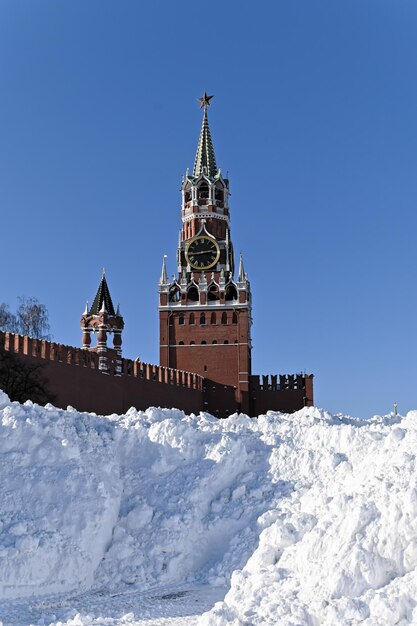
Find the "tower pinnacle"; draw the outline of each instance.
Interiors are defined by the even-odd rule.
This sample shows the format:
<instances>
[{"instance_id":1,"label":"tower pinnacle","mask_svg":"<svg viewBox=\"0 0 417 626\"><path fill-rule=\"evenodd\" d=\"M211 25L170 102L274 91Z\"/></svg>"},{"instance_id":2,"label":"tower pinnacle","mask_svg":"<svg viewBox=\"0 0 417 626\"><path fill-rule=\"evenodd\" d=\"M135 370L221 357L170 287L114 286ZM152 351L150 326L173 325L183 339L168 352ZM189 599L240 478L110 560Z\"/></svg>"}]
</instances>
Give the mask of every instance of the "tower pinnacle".
<instances>
[{"instance_id":1,"label":"tower pinnacle","mask_svg":"<svg viewBox=\"0 0 417 626\"><path fill-rule=\"evenodd\" d=\"M163 258L161 275L159 283L160 285L164 285L169 283L166 268L166 260L167 256L165 255L164 254Z\"/></svg>"},{"instance_id":2,"label":"tower pinnacle","mask_svg":"<svg viewBox=\"0 0 417 626\"><path fill-rule=\"evenodd\" d=\"M207 175L211 177L215 176L217 172L217 168L213 145L208 122L207 107L210 106L210 100L214 96L209 96L205 93L203 97L198 99L201 104L201 108L204 108L203 120L195 160L193 172L193 176L199 176L203 171L205 166Z\"/></svg>"},{"instance_id":3,"label":"tower pinnacle","mask_svg":"<svg viewBox=\"0 0 417 626\"><path fill-rule=\"evenodd\" d=\"M241 252L240 255L239 267L238 276L238 282L242 283L243 282L245 281L245 274L243 260L243 256Z\"/></svg>"},{"instance_id":4,"label":"tower pinnacle","mask_svg":"<svg viewBox=\"0 0 417 626\"><path fill-rule=\"evenodd\" d=\"M89 312L89 315L97 315L100 313L104 305L106 311L111 315L115 316L115 312L106 279L104 267L103 269L102 276L95 298Z\"/></svg>"}]
</instances>

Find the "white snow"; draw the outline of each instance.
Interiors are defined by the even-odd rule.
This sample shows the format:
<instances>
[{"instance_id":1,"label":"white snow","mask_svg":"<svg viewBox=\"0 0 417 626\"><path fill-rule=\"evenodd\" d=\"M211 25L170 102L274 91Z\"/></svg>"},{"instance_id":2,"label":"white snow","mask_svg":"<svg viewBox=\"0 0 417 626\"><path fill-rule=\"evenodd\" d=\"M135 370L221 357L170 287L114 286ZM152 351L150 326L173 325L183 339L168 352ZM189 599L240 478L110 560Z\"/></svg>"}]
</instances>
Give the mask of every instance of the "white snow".
<instances>
[{"instance_id":1,"label":"white snow","mask_svg":"<svg viewBox=\"0 0 417 626\"><path fill-rule=\"evenodd\" d=\"M417 623L417 410L404 416L377 417L367 421L331 414L309 407L291 415L271 413L253 420L241 415L219 421L207 414L187 416L175 409L129 410L126 415L104 417L46 406L12 403L0 391L0 618L5 626L49 625L86 626L91 624L236 626L401 625Z\"/></svg>"}]
</instances>

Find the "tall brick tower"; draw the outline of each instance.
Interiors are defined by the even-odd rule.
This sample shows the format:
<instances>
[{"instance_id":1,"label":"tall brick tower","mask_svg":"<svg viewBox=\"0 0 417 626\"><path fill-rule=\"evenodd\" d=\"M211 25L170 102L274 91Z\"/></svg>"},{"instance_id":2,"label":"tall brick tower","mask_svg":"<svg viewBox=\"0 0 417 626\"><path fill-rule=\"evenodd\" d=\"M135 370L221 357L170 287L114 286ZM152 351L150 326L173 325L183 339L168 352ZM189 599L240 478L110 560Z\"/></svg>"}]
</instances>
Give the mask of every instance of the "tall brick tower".
<instances>
[{"instance_id":1,"label":"tall brick tower","mask_svg":"<svg viewBox=\"0 0 417 626\"><path fill-rule=\"evenodd\" d=\"M182 204L181 212L182 226L179 237L177 253L177 276L169 281L164 257L159 287L160 343L160 365L198 373L214 383L234 388L237 404L243 410L247 410L249 379L251 372L251 297L249 281L240 256L237 279L234 278L234 261L233 246L230 233L229 198L229 180L223 177L221 171L217 166L208 120L207 112L212 96L205 95L199 99L203 110L203 119L192 176L187 172L181 184Z\"/></svg>"}]
</instances>

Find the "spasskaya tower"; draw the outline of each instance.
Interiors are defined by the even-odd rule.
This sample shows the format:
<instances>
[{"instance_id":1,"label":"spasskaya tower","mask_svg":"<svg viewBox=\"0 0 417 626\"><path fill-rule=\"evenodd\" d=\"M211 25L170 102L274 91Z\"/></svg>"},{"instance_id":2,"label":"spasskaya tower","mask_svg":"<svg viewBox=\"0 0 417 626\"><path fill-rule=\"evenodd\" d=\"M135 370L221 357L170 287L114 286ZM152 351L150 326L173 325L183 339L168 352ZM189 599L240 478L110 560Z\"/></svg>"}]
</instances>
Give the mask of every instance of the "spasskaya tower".
<instances>
[{"instance_id":1,"label":"spasskaya tower","mask_svg":"<svg viewBox=\"0 0 417 626\"><path fill-rule=\"evenodd\" d=\"M181 188L182 200L181 211L182 227L179 234L177 253L177 275L169 280L164 256L159 286L160 350L160 363L164 366L201 374L206 380L206 385L223 385L234 392L237 406L243 410L247 410L249 379L251 372L251 297L249 281L240 256L236 278L233 246L230 230L229 197L229 180L223 176L217 165L209 127L207 111L212 97L206 94L199 99L203 110L203 120L192 175L187 172L183 179Z\"/></svg>"}]
</instances>

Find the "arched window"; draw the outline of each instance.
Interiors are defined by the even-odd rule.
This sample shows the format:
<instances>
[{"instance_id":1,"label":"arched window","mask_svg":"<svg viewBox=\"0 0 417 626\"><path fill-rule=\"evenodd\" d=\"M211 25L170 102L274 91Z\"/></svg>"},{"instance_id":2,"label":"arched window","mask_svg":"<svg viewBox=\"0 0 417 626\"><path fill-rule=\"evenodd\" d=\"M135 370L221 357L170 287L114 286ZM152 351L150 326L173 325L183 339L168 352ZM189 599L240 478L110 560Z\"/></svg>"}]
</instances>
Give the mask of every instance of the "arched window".
<instances>
[{"instance_id":1,"label":"arched window","mask_svg":"<svg viewBox=\"0 0 417 626\"><path fill-rule=\"evenodd\" d=\"M229 342L226 338L226 340L224 340L224 344L229 344Z\"/></svg>"},{"instance_id":2,"label":"arched window","mask_svg":"<svg viewBox=\"0 0 417 626\"><path fill-rule=\"evenodd\" d=\"M187 298L189 301L198 302L199 298L199 295L197 287L193 285L193 286L190 287L187 293Z\"/></svg>"},{"instance_id":3,"label":"arched window","mask_svg":"<svg viewBox=\"0 0 417 626\"><path fill-rule=\"evenodd\" d=\"M222 202L224 201L224 194L223 189L221 185L221 183L217 183L215 191L215 199Z\"/></svg>"},{"instance_id":4,"label":"arched window","mask_svg":"<svg viewBox=\"0 0 417 626\"><path fill-rule=\"evenodd\" d=\"M219 294L217 286L215 284L211 284L208 291L208 300L212 301L216 301L219 300Z\"/></svg>"},{"instance_id":5,"label":"arched window","mask_svg":"<svg viewBox=\"0 0 417 626\"><path fill-rule=\"evenodd\" d=\"M175 286L171 288L169 294L169 301L172 302L178 302L180 298L180 290L178 286Z\"/></svg>"},{"instance_id":6,"label":"arched window","mask_svg":"<svg viewBox=\"0 0 417 626\"><path fill-rule=\"evenodd\" d=\"M218 343L217 340L213 340L212 343L213 344L217 344Z\"/></svg>"},{"instance_id":7,"label":"arched window","mask_svg":"<svg viewBox=\"0 0 417 626\"><path fill-rule=\"evenodd\" d=\"M188 184L184 192L184 201L187 202L191 200L191 188Z\"/></svg>"},{"instance_id":8,"label":"arched window","mask_svg":"<svg viewBox=\"0 0 417 626\"><path fill-rule=\"evenodd\" d=\"M224 312L223 311L221 319L221 323L224 325L227 325L227 314L228 313Z\"/></svg>"},{"instance_id":9,"label":"arched window","mask_svg":"<svg viewBox=\"0 0 417 626\"><path fill-rule=\"evenodd\" d=\"M195 345L195 341L190 341L190 345Z\"/></svg>"},{"instance_id":10,"label":"arched window","mask_svg":"<svg viewBox=\"0 0 417 626\"><path fill-rule=\"evenodd\" d=\"M238 340L236 339L234 342L234 344L238 344Z\"/></svg>"},{"instance_id":11,"label":"arched window","mask_svg":"<svg viewBox=\"0 0 417 626\"><path fill-rule=\"evenodd\" d=\"M205 325L206 323L206 317L204 313L203 312L200 316L200 325Z\"/></svg>"},{"instance_id":12,"label":"arched window","mask_svg":"<svg viewBox=\"0 0 417 626\"><path fill-rule=\"evenodd\" d=\"M237 300L238 296L237 295L237 291L235 286L233 285L229 285L226 290L226 294L225 298L227 302L228 301Z\"/></svg>"},{"instance_id":13,"label":"arched window","mask_svg":"<svg viewBox=\"0 0 417 626\"><path fill-rule=\"evenodd\" d=\"M214 312L211 313L210 323L213 325L217 324L216 323L216 313Z\"/></svg>"},{"instance_id":14,"label":"arched window","mask_svg":"<svg viewBox=\"0 0 417 626\"><path fill-rule=\"evenodd\" d=\"M202 340L201 343L201 345L205 345L208 343L204 340Z\"/></svg>"},{"instance_id":15,"label":"arched window","mask_svg":"<svg viewBox=\"0 0 417 626\"><path fill-rule=\"evenodd\" d=\"M236 312L233 312L232 319L232 324L236 324L235 325L238 323L238 320Z\"/></svg>"},{"instance_id":16,"label":"arched window","mask_svg":"<svg viewBox=\"0 0 417 626\"><path fill-rule=\"evenodd\" d=\"M182 345L180 346L184 345L184 341L179 341L179 345Z\"/></svg>"},{"instance_id":17,"label":"arched window","mask_svg":"<svg viewBox=\"0 0 417 626\"><path fill-rule=\"evenodd\" d=\"M198 192L198 197L202 199L208 199L209 197L209 189L208 185L204 180L199 187Z\"/></svg>"},{"instance_id":18,"label":"arched window","mask_svg":"<svg viewBox=\"0 0 417 626\"><path fill-rule=\"evenodd\" d=\"M191 312L190 315L189 319L189 323L190 325L194 325L195 323L195 316L193 312Z\"/></svg>"},{"instance_id":19,"label":"arched window","mask_svg":"<svg viewBox=\"0 0 417 626\"><path fill-rule=\"evenodd\" d=\"M179 317L179 325L184 325L185 322L184 317L185 316L181 315Z\"/></svg>"}]
</instances>

